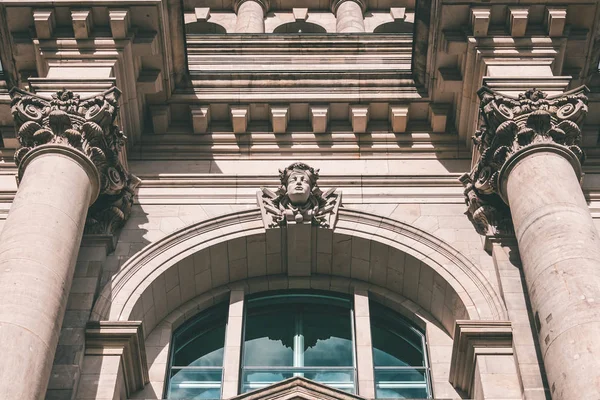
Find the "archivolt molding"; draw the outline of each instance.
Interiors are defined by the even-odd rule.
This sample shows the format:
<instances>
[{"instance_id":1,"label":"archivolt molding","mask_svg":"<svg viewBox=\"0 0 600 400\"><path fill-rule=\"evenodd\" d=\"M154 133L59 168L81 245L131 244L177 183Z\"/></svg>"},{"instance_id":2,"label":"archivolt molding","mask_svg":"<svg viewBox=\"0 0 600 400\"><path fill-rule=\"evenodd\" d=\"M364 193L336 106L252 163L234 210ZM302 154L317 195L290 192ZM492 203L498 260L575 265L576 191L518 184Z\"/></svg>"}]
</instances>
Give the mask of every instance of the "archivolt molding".
<instances>
[{"instance_id":1,"label":"archivolt molding","mask_svg":"<svg viewBox=\"0 0 600 400\"><path fill-rule=\"evenodd\" d=\"M193 254L237 238L265 235L268 242L273 235L281 237L277 229L265 230L259 209L254 209L213 218L190 226L173 233L158 241L149 245L131 258L103 289L94 307L91 319L96 320L121 320L140 319L148 306L142 303L142 297L153 290L153 284L164 277L165 272ZM452 290L446 292L444 307L455 307L461 310L461 318L499 320L506 319L506 311L497 293L473 263L445 242L422 230L401 222L355 210L340 209L339 219L333 235L346 235L381 243L412 256L439 275ZM163 310L155 312L154 322L149 320L145 329L147 333L160 321L189 298L180 299L178 304L160 305ZM450 332L456 315L452 315L444 324ZM285 270L274 272L266 272L266 276L285 274ZM327 276L313 274L309 279L319 279ZM441 323L442 315L434 315ZM396 290L400 295L402 288ZM231 282L225 281L218 286Z\"/></svg>"}]
</instances>

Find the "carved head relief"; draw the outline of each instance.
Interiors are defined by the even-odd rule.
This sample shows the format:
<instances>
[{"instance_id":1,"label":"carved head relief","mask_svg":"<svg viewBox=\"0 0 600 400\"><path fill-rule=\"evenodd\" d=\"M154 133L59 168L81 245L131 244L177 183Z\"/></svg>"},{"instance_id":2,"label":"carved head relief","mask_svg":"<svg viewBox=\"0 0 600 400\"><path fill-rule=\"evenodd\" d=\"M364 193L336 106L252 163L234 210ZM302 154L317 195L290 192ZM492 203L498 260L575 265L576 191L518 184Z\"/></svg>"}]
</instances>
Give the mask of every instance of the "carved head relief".
<instances>
[{"instance_id":1,"label":"carved head relief","mask_svg":"<svg viewBox=\"0 0 600 400\"><path fill-rule=\"evenodd\" d=\"M335 189L331 189L324 193L319 188L317 182L319 178L319 170L311 167L304 163L296 162L279 171L281 185L276 193L266 188L261 188L257 195L257 199L262 212L265 223L265 227L270 228L292 224L310 224L329 228L334 221L334 217L340 204L341 194L335 193Z\"/></svg>"},{"instance_id":2,"label":"carved head relief","mask_svg":"<svg viewBox=\"0 0 600 400\"><path fill-rule=\"evenodd\" d=\"M313 184L311 184L309 175L307 174L305 170L295 169L288 176L286 186L287 195L294 206L299 207L304 205L308 202L312 189Z\"/></svg>"}]
</instances>

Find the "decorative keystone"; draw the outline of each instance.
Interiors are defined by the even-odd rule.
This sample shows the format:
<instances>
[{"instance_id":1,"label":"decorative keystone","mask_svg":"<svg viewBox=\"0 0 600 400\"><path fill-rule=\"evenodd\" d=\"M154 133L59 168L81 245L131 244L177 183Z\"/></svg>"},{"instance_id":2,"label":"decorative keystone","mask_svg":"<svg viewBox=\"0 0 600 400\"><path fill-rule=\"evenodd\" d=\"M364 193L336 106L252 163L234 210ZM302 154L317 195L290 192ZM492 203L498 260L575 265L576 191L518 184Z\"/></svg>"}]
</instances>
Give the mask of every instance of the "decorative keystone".
<instances>
[{"instance_id":1,"label":"decorative keystone","mask_svg":"<svg viewBox=\"0 0 600 400\"><path fill-rule=\"evenodd\" d=\"M480 157L471 172L462 176L461 181L465 187L466 202L471 219L480 234L499 233L512 230L506 199L502 185L507 167L516 158L528 150L537 147L554 148L569 155L576 170L580 170L580 166L586 156L579 146L582 137L581 125L588 110L586 92L588 88L582 87L556 96L548 97L546 93L533 89L529 90L515 98L502 95L484 86L478 92L483 123L473 138Z\"/></svg>"},{"instance_id":2,"label":"decorative keystone","mask_svg":"<svg viewBox=\"0 0 600 400\"><path fill-rule=\"evenodd\" d=\"M390 10L390 14L394 21L398 22L399 21L404 21L406 16L406 8L404 7L391 7Z\"/></svg>"},{"instance_id":3,"label":"decorative keystone","mask_svg":"<svg viewBox=\"0 0 600 400\"><path fill-rule=\"evenodd\" d=\"M475 7L471 9L471 27L474 37L483 37L487 36L490 20L491 12L491 8L485 7Z\"/></svg>"},{"instance_id":4,"label":"decorative keystone","mask_svg":"<svg viewBox=\"0 0 600 400\"><path fill-rule=\"evenodd\" d=\"M293 8L292 10L295 21L305 21L308 17L308 8Z\"/></svg>"},{"instance_id":5,"label":"decorative keystone","mask_svg":"<svg viewBox=\"0 0 600 400\"><path fill-rule=\"evenodd\" d=\"M296 162L279 171L281 186L274 192L267 188L262 188L257 193L257 201L261 211L266 229L295 224L310 224L316 226L333 229L337 217L338 209L341 203L341 193L337 193L335 188L322 192L317 183L319 176L319 170L311 167L304 163Z\"/></svg>"},{"instance_id":6,"label":"decorative keystone","mask_svg":"<svg viewBox=\"0 0 600 400\"><path fill-rule=\"evenodd\" d=\"M510 34L513 37L521 37L525 36L527 26L528 22L529 10L528 8L518 7L509 7L508 20L507 22Z\"/></svg>"},{"instance_id":7,"label":"decorative keystone","mask_svg":"<svg viewBox=\"0 0 600 400\"><path fill-rule=\"evenodd\" d=\"M210 18L210 8L208 7L196 7L194 10L196 21L200 21L205 22Z\"/></svg>"},{"instance_id":8,"label":"decorative keystone","mask_svg":"<svg viewBox=\"0 0 600 400\"><path fill-rule=\"evenodd\" d=\"M11 90L11 110L16 126L18 139L22 147L15 152L14 158L19 171L18 179L22 178L25 167L21 163L26 154L36 147L49 144L64 146L76 150L89 159L97 168L100 178L100 193L98 198L89 210L85 229L85 233L111 234L123 225L131 211L135 189L139 183L139 179L130 173L122 163L120 157L126 138L115 123L118 112L118 100L121 92L115 87L90 98L84 99L70 91L60 91L53 95L50 101L17 88Z\"/></svg>"},{"instance_id":9,"label":"decorative keystone","mask_svg":"<svg viewBox=\"0 0 600 400\"><path fill-rule=\"evenodd\" d=\"M392 130L395 133L402 133L406 132L407 125L408 119L408 113L409 109L408 105L389 105L389 119Z\"/></svg>"},{"instance_id":10,"label":"decorative keystone","mask_svg":"<svg viewBox=\"0 0 600 400\"><path fill-rule=\"evenodd\" d=\"M557 37L562 36L564 31L566 20L567 12L567 8L559 8L547 7L545 13L545 26L550 37Z\"/></svg>"}]
</instances>

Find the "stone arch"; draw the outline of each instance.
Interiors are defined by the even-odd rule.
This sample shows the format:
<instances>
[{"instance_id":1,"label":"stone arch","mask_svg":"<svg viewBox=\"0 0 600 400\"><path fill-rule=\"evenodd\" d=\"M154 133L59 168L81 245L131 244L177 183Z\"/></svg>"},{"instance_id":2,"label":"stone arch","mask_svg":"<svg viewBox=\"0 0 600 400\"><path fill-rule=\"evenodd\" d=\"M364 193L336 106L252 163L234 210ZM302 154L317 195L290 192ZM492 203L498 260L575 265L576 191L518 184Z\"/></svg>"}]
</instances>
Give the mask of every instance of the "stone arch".
<instances>
[{"instance_id":1,"label":"stone arch","mask_svg":"<svg viewBox=\"0 0 600 400\"><path fill-rule=\"evenodd\" d=\"M408 22L402 21L392 21L390 22L386 22L378 25L374 28L373 33L382 34L389 34L408 33L412 33L414 29L414 24Z\"/></svg>"},{"instance_id":2,"label":"stone arch","mask_svg":"<svg viewBox=\"0 0 600 400\"><path fill-rule=\"evenodd\" d=\"M287 272L281 254L281 232L277 229L265 231L259 210L255 209L217 217L186 227L148 246L131 258L103 289L92 311L92 320L143 320L146 334L159 322L180 305L205 292L253 277L268 276L270 286L277 285L277 279L286 276ZM473 263L445 242L415 227L390 219L354 210L341 209L335 230L317 229L317 259L309 280L314 283L332 276L358 280L384 287L411 300L430 313L452 334L454 322L459 319L483 319L498 320L506 318L506 311L497 293Z\"/></svg>"},{"instance_id":3,"label":"stone arch","mask_svg":"<svg viewBox=\"0 0 600 400\"><path fill-rule=\"evenodd\" d=\"M227 32L226 28L222 25L218 23L205 21L199 21L191 23L185 25L186 34L226 34Z\"/></svg>"},{"instance_id":4,"label":"stone arch","mask_svg":"<svg viewBox=\"0 0 600 400\"><path fill-rule=\"evenodd\" d=\"M413 301L389 289L355 279L332 276L322 276L315 280L311 280L300 277L290 277L279 274L273 281L271 275L247 279L212 289L182 304L167 315L148 335L145 345L148 356L148 366L154 379L142 390L132 395L131 399L143 399L162 398L160 394L164 392L165 378L168 372L168 356L174 331L183 324L214 305L227 302L231 291L243 289L246 295L274 290L296 289L321 290L352 295L356 289L369 292L369 297L376 302L402 315L426 333L428 358L431 368L431 382L434 392L446 397L457 398L461 396L448 383L447 371L450 367L452 344L451 336L433 316Z\"/></svg>"}]
</instances>

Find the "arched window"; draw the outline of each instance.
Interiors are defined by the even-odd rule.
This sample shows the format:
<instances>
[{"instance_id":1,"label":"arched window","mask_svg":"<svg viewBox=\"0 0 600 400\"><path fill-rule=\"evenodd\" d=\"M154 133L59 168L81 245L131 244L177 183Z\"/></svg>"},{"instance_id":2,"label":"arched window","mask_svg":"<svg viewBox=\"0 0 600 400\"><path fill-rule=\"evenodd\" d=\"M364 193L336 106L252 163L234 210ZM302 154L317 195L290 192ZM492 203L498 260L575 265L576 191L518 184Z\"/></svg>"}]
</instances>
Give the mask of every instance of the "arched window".
<instances>
[{"instance_id":1,"label":"arched window","mask_svg":"<svg viewBox=\"0 0 600 400\"><path fill-rule=\"evenodd\" d=\"M227 303L214 307L202 313L176 330L173 335L173 345L170 360L170 368L168 382L167 399L219 399L221 395L221 390L223 363L225 332L227 321Z\"/></svg>"},{"instance_id":2,"label":"arched window","mask_svg":"<svg viewBox=\"0 0 600 400\"><path fill-rule=\"evenodd\" d=\"M374 29L374 33L381 34L409 33L412 33L414 28L414 24L402 21L392 21L394 22L389 22L378 26Z\"/></svg>"},{"instance_id":3,"label":"arched window","mask_svg":"<svg viewBox=\"0 0 600 400\"><path fill-rule=\"evenodd\" d=\"M404 398L419 399L431 397L430 393L428 360L425 351L425 338L424 334L403 318L390 310L371 301L370 307L372 344L376 398Z\"/></svg>"},{"instance_id":4,"label":"arched window","mask_svg":"<svg viewBox=\"0 0 600 400\"><path fill-rule=\"evenodd\" d=\"M248 299L243 350L241 393L264 387L279 381L296 376L302 376L354 394L355 390L354 346L351 302L349 298L310 294L278 294Z\"/></svg>"},{"instance_id":5,"label":"arched window","mask_svg":"<svg viewBox=\"0 0 600 400\"><path fill-rule=\"evenodd\" d=\"M243 393L262 388L286 379L299 376L351 393L357 393L354 307L352 297L324 292L302 292L286 291L247 296L245 300L244 322L241 348L236 344L233 351L241 351L239 392ZM370 318L376 398L431 398L429 372L424 334L407 320L383 306L370 302ZM207 310L174 331L166 396L170 399L219 399L221 395L225 334L227 323L227 303Z\"/></svg>"},{"instance_id":6,"label":"arched window","mask_svg":"<svg viewBox=\"0 0 600 400\"><path fill-rule=\"evenodd\" d=\"M278 34L283 33L326 33L326 30L322 26L304 21L297 21L280 25L272 32Z\"/></svg>"}]
</instances>

